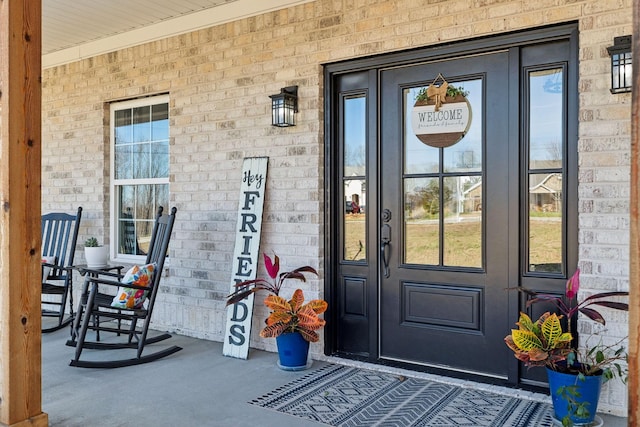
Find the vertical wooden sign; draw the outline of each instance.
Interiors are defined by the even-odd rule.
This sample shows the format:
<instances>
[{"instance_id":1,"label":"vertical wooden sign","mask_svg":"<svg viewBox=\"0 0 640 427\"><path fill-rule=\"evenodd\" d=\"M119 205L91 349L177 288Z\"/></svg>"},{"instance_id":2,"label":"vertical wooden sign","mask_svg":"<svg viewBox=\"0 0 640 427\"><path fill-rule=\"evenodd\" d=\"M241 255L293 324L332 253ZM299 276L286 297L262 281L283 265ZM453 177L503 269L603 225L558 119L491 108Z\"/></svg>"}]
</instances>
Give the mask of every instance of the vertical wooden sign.
<instances>
[{"instance_id":1,"label":"vertical wooden sign","mask_svg":"<svg viewBox=\"0 0 640 427\"><path fill-rule=\"evenodd\" d=\"M257 157L255 158L245 158L243 164L236 231L236 238L233 261L232 279L229 293L236 291L235 284L256 278L257 266L260 244L262 217L266 182L268 157ZM227 308L227 315L226 328L223 347L223 355L238 358L247 359L248 355L254 297L252 293L249 297Z\"/></svg>"}]
</instances>

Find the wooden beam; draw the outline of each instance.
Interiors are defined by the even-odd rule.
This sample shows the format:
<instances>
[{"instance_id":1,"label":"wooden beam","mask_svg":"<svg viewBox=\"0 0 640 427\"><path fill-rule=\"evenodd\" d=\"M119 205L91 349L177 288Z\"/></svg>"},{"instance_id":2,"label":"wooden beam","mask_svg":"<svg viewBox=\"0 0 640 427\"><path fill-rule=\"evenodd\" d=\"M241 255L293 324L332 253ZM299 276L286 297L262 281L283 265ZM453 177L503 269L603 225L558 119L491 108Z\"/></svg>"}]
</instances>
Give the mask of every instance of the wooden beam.
<instances>
[{"instance_id":1,"label":"wooden beam","mask_svg":"<svg viewBox=\"0 0 640 427\"><path fill-rule=\"evenodd\" d=\"M41 313L40 292L41 272L40 268L41 164L41 0L0 0L0 425L43 427L48 426L48 415L42 412L41 367Z\"/></svg>"},{"instance_id":2,"label":"wooden beam","mask_svg":"<svg viewBox=\"0 0 640 427\"><path fill-rule=\"evenodd\" d=\"M640 425L640 393L638 389L640 382L640 248L640 215L640 188L639 184L640 174L640 48L640 0L633 0L633 25L632 44L633 66L632 87L631 138L630 213L630 272L629 285L630 289L629 332L629 371L628 394L628 426L634 426Z\"/></svg>"}]
</instances>

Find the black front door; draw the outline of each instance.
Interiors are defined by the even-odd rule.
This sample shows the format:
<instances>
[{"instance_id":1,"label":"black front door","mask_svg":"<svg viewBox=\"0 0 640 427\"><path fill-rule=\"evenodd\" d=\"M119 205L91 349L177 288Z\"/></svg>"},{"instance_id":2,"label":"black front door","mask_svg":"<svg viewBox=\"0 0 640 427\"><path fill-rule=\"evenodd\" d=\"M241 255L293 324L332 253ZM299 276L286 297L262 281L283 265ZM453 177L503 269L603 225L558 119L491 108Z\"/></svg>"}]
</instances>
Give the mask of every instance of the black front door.
<instances>
[{"instance_id":1,"label":"black front door","mask_svg":"<svg viewBox=\"0 0 640 427\"><path fill-rule=\"evenodd\" d=\"M327 352L384 363L404 363L432 369L533 384L545 381L519 366L503 340L518 319L518 311L526 309L521 295L506 288L521 286L561 294L567 277L574 271L577 258L577 120L576 27L568 26L441 49L427 50L336 65L327 69L327 205L327 288L332 310ZM443 91L445 81L449 88L456 88L463 99L445 98L438 117L419 103L422 93ZM430 123L447 117L459 119L458 137L451 139L447 125ZM467 113L454 117L455 104L465 103Z\"/></svg>"},{"instance_id":2,"label":"black front door","mask_svg":"<svg viewBox=\"0 0 640 427\"><path fill-rule=\"evenodd\" d=\"M505 84L508 80L508 53L500 52L381 71L381 155L382 163L380 208L386 213L381 224L384 248L380 293L380 357L500 376L506 375L508 355L502 340L508 315L508 293L504 290L508 277L507 261L509 257L507 244L509 163L508 104L505 95ZM443 76L450 89L454 87L465 93L470 110L465 137L447 148L429 145L438 134L421 136L425 142L416 136L414 106L419 93L425 91L435 81L435 87L444 83L437 76ZM440 109L440 114L446 114L446 102Z\"/></svg>"}]
</instances>

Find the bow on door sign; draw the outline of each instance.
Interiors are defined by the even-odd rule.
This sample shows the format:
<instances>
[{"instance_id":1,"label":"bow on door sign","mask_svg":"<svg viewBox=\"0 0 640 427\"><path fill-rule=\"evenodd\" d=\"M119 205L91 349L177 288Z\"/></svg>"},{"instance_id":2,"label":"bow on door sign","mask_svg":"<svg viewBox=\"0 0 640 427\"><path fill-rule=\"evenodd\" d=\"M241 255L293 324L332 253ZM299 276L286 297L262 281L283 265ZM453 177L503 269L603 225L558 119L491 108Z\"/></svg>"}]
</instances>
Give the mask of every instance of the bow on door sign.
<instances>
[{"instance_id":1,"label":"bow on door sign","mask_svg":"<svg viewBox=\"0 0 640 427\"><path fill-rule=\"evenodd\" d=\"M434 98L435 104L435 112L439 111L442 104L443 103L447 93L448 84L444 77L439 73L432 83L427 89L427 94L428 98ZM443 82L437 87L436 84L440 80Z\"/></svg>"}]
</instances>

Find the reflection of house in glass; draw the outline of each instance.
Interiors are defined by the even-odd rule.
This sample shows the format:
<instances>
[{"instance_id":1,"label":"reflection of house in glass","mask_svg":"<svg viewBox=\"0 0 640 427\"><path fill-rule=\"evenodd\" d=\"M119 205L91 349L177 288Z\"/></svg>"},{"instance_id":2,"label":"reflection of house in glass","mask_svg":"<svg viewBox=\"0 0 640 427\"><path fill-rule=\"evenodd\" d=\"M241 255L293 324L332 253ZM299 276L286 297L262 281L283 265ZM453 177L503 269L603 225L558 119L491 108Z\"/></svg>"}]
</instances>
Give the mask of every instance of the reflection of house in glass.
<instances>
[{"instance_id":1,"label":"reflection of house in glass","mask_svg":"<svg viewBox=\"0 0 640 427\"><path fill-rule=\"evenodd\" d=\"M357 174L357 172L364 172L359 169L365 169L363 168L355 167L356 171L349 174L349 178L344 181L344 188L345 206L354 203L359 207L359 213L364 213L366 205L366 181L362 176Z\"/></svg>"},{"instance_id":2,"label":"reflection of house in glass","mask_svg":"<svg viewBox=\"0 0 640 427\"><path fill-rule=\"evenodd\" d=\"M463 192L463 200L464 212L482 211L482 181L478 182L467 189Z\"/></svg>"},{"instance_id":3,"label":"reflection of house in glass","mask_svg":"<svg viewBox=\"0 0 640 427\"><path fill-rule=\"evenodd\" d=\"M549 174L530 174L529 192L530 198L530 211L547 212L560 212L562 207L562 175L558 173L553 173Z\"/></svg>"},{"instance_id":4,"label":"reflection of house in glass","mask_svg":"<svg viewBox=\"0 0 640 427\"><path fill-rule=\"evenodd\" d=\"M540 212L560 212L562 208L562 175L558 173L553 173L549 174L530 174L529 196L530 210ZM464 212L477 211L482 210L482 182L478 182L463 192L464 208Z\"/></svg>"}]
</instances>

